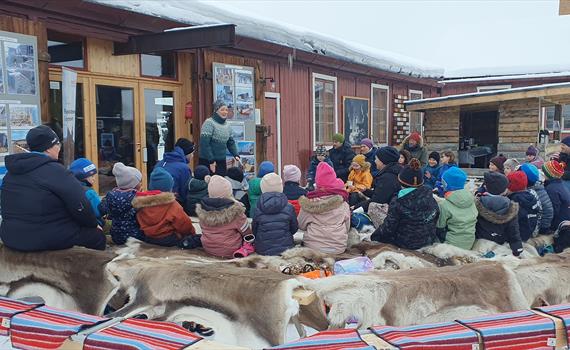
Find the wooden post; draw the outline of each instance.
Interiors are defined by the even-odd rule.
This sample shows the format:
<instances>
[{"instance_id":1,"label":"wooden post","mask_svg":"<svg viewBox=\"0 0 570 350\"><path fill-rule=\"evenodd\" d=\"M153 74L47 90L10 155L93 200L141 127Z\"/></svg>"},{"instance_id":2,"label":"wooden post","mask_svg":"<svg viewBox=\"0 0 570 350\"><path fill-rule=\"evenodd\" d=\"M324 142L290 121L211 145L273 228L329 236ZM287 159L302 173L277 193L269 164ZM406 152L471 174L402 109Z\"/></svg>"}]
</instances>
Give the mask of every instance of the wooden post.
<instances>
[{"instance_id":1,"label":"wooden post","mask_svg":"<svg viewBox=\"0 0 570 350\"><path fill-rule=\"evenodd\" d=\"M561 117L562 115L562 105L558 104L556 104L555 107L554 122L558 122L559 124L559 130L555 130L554 133L554 140L560 140L561 129L563 128Z\"/></svg>"}]
</instances>

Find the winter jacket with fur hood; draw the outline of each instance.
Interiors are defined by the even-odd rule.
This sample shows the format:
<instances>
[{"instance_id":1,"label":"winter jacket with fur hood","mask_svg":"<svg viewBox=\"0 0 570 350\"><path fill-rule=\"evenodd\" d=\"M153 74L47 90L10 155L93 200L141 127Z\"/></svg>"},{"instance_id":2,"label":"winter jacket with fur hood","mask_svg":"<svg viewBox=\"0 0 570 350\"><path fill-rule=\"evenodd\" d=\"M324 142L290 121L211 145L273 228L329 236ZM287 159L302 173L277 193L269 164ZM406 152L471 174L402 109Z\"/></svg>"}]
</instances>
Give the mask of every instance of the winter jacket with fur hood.
<instances>
[{"instance_id":1,"label":"winter jacket with fur hood","mask_svg":"<svg viewBox=\"0 0 570 350\"><path fill-rule=\"evenodd\" d=\"M478 211L478 218L476 226L476 238L489 240L501 245L508 242L513 254L518 257L523 250L522 241L520 236L518 222L518 215L519 205L506 197L486 194L475 199L475 204Z\"/></svg>"},{"instance_id":2,"label":"winter jacket with fur hood","mask_svg":"<svg viewBox=\"0 0 570 350\"><path fill-rule=\"evenodd\" d=\"M475 228L477 220L478 212L474 202L474 196L468 191L464 189L445 193L445 200L439 202L440 214L437 227L445 232L445 238L442 242L464 249L470 250L474 244L475 238Z\"/></svg>"},{"instance_id":3,"label":"winter jacket with fur hood","mask_svg":"<svg viewBox=\"0 0 570 350\"><path fill-rule=\"evenodd\" d=\"M234 252L242 246L243 236L252 233L248 220L245 214L245 209L243 205L233 199L219 198L205 198L197 206L196 210L202 231L202 236L201 241L204 249L207 253L215 256L228 258L232 257Z\"/></svg>"},{"instance_id":4,"label":"winter jacket with fur hood","mask_svg":"<svg viewBox=\"0 0 570 350\"><path fill-rule=\"evenodd\" d=\"M6 246L21 251L55 250L71 248L81 232L81 227L92 228L97 227L97 220L80 182L58 162L43 154L33 153L22 153L6 156L5 161L8 172L4 177L1 192L1 204L2 222L0 226L0 237Z\"/></svg>"},{"instance_id":5,"label":"winter jacket with fur hood","mask_svg":"<svg viewBox=\"0 0 570 350\"><path fill-rule=\"evenodd\" d=\"M208 196L208 185L206 181L194 178L191 178L188 183L188 190L185 205L185 211L188 215L192 216L196 216L196 205L201 202L202 199Z\"/></svg>"},{"instance_id":6,"label":"winter jacket with fur hood","mask_svg":"<svg viewBox=\"0 0 570 350\"><path fill-rule=\"evenodd\" d=\"M439 209L429 187L421 186L413 191L393 200L389 206L388 213L382 225L371 235L371 240L392 244L404 249L410 249L415 250L431 244L437 241L436 234L436 225L439 214Z\"/></svg>"},{"instance_id":7,"label":"winter jacket with fur hood","mask_svg":"<svg viewBox=\"0 0 570 350\"><path fill-rule=\"evenodd\" d=\"M155 239L162 239L174 234L179 239L189 235L195 234L195 230L189 217L184 211L182 207L176 200L175 194L170 192L149 191L147 192L138 192L132 202L133 206L137 211L137 220L141 229L146 236Z\"/></svg>"},{"instance_id":8,"label":"winter jacket with fur hood","mask_svg":"<svg viewBox=\"0 0 570 350\"><path fill-rule=\"evenodd\" d=\"M397 163L389 163L380 171L379 175L374 178L374 191L370 194L366 193L371 199L363 206L366 212L367 211L369 202L373 202L383 204L389 204L401 188L401 184L398 180L398 176L403 167Z\"/></svg>"},{"instance_id":9,"label":"winter jacket with fur hood","mask_svg":"<svg viewBox=\"0 0 570 350\"><path fill-rule=\"evenodd\" d=\"M301 197L299 201L301 208L298 219L300 229L306 231L304 238L304 245L309 248L317 250L324 253L335 254L341 254L346 250L351 216L350 209L348 205L340 195L329 196L310 199L306 197Z\"/></svg>"},{"instance_id":10,"label":"winter jacket with fur hood","mask_svg":"<svg viewBox=\"0 0 570 350\"><path fill-rule=\"evenodd\" d=\"M401 149L406 150L410 152L412 158L415 158L419 160L422 166L425 166L428 162L428 151L424 144L424 141L422 137L420 137L420 140L416 147L410 147L409 142L410 135L404 138Z\"/></svg>"},{"instance_id":11,"label":"winter jacket with fur hood","mask_svg":"<svg viewBox=\"0 0 570 350\"><path fill-rule=\"evenodd\" d=\"M265 255L279 255L288 249L294 246L293 235L297 232L298 228L297 216L292 205L288 203L287 197L283 193L273 192L268 192L263 194L258 201L252 224L252 230L255 237L255 249L258 254Z\"/></svg>"},{"instance_id":12,"label":"winter jacket with fur hood","mask_svg":"<svg viewBox=\"0 0 570 350\"><path fill-rule=\"evenodd\" d=\"M519 205L518 219L520 236L523 242L525 242L532 237L537 227L539 221L540 205L537 196L526 190L522 191L516 192L510 194L509 197L512 201L517 202Z\"/></svg>"},{"instance_id":13,"label":"winter jacket with fur hood","mask_svg":"<svg viewBox=\"0 0 570 350\"><path fill-rule=\"evenodd\" d=\"M348 180L348 176L350 171L349 169L355 154L350 145L346 142L344 142L341 147L337 149L333 147L329 151L329 157L332 163L337 177L341 179L345 182Z\"/></svg>"}]
</instances>

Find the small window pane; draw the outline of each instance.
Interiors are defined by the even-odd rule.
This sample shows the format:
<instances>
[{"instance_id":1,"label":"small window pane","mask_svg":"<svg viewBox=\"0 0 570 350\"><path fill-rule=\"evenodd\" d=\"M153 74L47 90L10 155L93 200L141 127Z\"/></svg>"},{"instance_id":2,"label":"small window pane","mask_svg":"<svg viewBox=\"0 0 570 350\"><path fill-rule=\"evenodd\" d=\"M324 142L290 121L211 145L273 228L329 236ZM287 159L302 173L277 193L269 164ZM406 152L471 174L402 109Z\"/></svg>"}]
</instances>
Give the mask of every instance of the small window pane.
<instances>
[{"instance_id":1,"label":"small window pane","mask_svg":"<svg viewBox=\"0 0 570 350\"><path fill-rule=\"evenodd\" d=\"M314 98L315 104L315 143L332 143L332 135L334 134L335 126L335 82L321 79L315 79L315 94Z\"/></svg>"},{"instance_id":2,"label":"small window pane","mask_svg":"<svg viewBox=\"0 0 570 350\"><path fill-rule=\"evenodd\" d=\"M50 57L50 64L78 68L84 68L84 54L83 37L50 31L48 31L48 50Z\"/></svg>"},{"instance_id":3,"label":"small window pane","mask_svg":"<svg viewBox=\"0 0 570 350\"><path fill-rule=\"evenodd\" d=\"M388 118L388 106L387 102L388 97L388 93L387 89L374 87L373 90L372 113L372 129L373 141L378 144L382 144L387 143L387 133L386 133Z\"/></svg>"},{"instance_id":4,"label":"small window pane","mask_svg":"<svg viewBox=\"0 0 570 350\"><path fill-rule=\"evenodd\" d=\"M164 53L162 54L141 54L141 69L142 75L148 76L159 77L176 78L176 62L174 53Z\"/></svg>"}]
</instances>

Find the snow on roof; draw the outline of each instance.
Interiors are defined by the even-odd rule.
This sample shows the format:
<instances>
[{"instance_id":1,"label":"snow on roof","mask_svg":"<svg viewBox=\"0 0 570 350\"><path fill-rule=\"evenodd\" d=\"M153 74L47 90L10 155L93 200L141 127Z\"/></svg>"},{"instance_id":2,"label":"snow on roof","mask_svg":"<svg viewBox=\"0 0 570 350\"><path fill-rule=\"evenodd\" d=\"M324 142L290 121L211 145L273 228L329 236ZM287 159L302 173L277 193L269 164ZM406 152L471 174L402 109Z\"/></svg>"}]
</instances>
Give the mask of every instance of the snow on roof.
<instances>
[{"instance_id":1,"label":"snow on roof","mask_svg":"<svg viewBox=\"0 0 570 350\"><path fill-rule=\"evenodd\" d=\"M526 66L496 67L462 68L464 69L446 69L444 75L446 80L449 79L478 78L487 78L497 79L497 77L506 76L524 75L545 74L557 74L570 72L570 64L560 64L558 65Z\"/></svg>"},{"instance_id":2,"label":"snow on roof","mask_svg":"<svg viewBox=\"0 0 570 350\"><path fill-rule=\"evenodd\" d=\"M442 78L444 74L442 68L402 55L381 50L354 43L350 43L296 26L284 23L276 23L236 8L222 7L203 1L163 0L87 0L101 5L119 8L156 17L165 18L178 22L193 25L202 25L228 23L236 24L236 34L242 36L273 43L342 60L391 72L415 77L432 78Z\"/></svg>"},{"instance_id":3,"label":"snow on roof","mask_svg":"<svg viewBox=\"0 0 570 350\"><path fill-rule=\"evenodd\" d=\"M493 76L474 78L461 78L457 79L453 78L449 79L446 78L443 80L437 82L446 84L453 83L479 82L484 82L504 80L534 79L547 78L566 77L570 76L570 71L561 71L563 72L547 73L524 74L516 75L505 75Z\"/></svg>"},{"instance_id":4,"label":"snow on roof","mask_svg":"<svg viewBox=\"0 0 570 350\"><path fill-rule=\"evenodd\" d=\"M413 100L409 100L404 102L405 106L423 103L434 102L439 102L467 98L484 96L501 95L515 93L517 92L545 90L553 88L570 88L570 82L564 82L562 83L557 83L547 84L532 86L528 86L506 89L489 91L477 92L462 94L452 95L437 97Z\"/></svg>"}]
</instances>

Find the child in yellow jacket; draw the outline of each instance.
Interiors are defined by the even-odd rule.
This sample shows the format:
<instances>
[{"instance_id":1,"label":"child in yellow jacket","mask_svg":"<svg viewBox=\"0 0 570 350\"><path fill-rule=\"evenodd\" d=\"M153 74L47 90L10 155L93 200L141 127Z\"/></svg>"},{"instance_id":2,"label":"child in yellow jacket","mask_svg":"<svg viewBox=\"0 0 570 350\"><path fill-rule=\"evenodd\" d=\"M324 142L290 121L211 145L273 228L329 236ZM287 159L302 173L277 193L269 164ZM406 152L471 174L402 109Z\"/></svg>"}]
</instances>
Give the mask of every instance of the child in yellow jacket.
<instances>
[{"instance_id":1,"label":"child in yellow jacket","mask_svg":"<svg viewBox=\"0 0 570 350\"><path fill-rule=\"evenodd\" d=\"M364 155L360 154L354 157L350 167L350 171L346 185L346 190L350 193L349 204L353 205L366 198L361 194L366 190L371 189L373 181L373 178L370 169L370 163L366 162Z\"/></svg>"}]
</instances>

